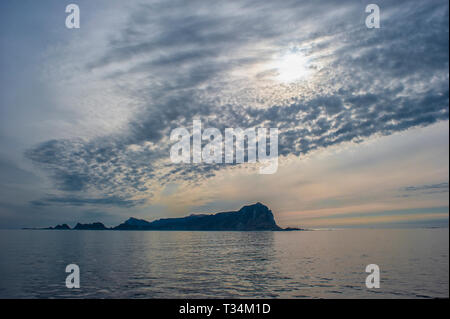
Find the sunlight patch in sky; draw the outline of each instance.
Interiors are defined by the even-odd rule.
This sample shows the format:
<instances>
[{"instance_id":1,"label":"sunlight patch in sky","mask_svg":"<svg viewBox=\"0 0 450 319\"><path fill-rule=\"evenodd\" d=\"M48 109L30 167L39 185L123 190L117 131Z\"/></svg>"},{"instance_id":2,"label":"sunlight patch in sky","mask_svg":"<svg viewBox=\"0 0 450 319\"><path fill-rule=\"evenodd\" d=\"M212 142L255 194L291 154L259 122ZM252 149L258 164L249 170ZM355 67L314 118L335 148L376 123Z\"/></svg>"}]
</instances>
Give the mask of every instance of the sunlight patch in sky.
<instances>
[{"instance_id":1,"label":"sunlight patch in sky","mask_svg":"<svg viewBox=\"0 0 450 319\"><path fill-rule=\"evenodd\" d=\"M312 73L309 62L308 58L300 52L290 51L275 57L273 62L268 66L272 69L276 70L276 74L275 79L280 82L285 83L290 83L301 80L307 80Z\"/></svg>"}]
</instances>

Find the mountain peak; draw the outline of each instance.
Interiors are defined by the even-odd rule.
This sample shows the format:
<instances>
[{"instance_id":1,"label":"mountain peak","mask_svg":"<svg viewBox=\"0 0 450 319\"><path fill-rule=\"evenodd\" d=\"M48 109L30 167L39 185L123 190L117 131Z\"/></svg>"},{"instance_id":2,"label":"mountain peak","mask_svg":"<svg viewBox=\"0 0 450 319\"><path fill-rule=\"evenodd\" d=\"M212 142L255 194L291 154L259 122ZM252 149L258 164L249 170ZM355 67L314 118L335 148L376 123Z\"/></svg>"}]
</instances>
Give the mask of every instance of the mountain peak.
<instances>
[{"instance_id":1,"label":"mountain peak","mask_svg":"<svg viewBox=\"0 0 450 319\"><path fill-rule=\"evenodd\" d=\"M131 217L123 223L129 226L136 227L140 227L147 226L151 223L143 219L133 218L135 217Z\"/></svg>"},{"instance_id":2,"label":"mountain peak","mask_svg":"<svg viewBox=\"0 0 450 319\"><path fill-rule=\"evenodd\" d=\"M242 207L241 209L247 207L257 208L259 209L263 208L264 209L268 209L268 207L260 202L256 202L255 204L247 205Z\"/></svg>"}]
</instances>

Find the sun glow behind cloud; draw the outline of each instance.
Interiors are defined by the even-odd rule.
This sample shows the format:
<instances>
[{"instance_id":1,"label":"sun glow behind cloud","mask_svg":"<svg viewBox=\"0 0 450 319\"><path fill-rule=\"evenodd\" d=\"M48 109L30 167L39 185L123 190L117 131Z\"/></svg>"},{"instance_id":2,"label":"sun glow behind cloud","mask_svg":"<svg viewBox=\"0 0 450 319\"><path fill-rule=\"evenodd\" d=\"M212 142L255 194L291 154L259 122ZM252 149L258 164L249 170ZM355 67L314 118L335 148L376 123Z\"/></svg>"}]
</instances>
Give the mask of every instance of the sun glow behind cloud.
<instances>
[{"instance_id":1,"label":"sun glow behind cloud","mask_svg":"<svg viewBox=\"0 0 450 319\"><path fill-rule=\"evenodd\" d=\"M301 52L295 51L289 51L275 57L274 61L270 64L270 68L274 70L276 74L275 79L280 82L285 83L291 83L296 81L305 80L312 74L312 70L310 67L310 62L308 58Z\"/></svg>"}]
</instances>

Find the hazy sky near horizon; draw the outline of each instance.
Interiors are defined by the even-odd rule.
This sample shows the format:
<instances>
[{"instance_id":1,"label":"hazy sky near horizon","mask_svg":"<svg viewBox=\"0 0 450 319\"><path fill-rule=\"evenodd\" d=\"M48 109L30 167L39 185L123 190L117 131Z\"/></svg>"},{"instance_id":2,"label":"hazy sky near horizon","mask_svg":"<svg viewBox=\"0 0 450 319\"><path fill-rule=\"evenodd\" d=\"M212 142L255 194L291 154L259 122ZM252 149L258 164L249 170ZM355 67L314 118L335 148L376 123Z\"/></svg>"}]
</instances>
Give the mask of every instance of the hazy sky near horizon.
<instances>
[{"instance_id":1,"label":"hazy sky near horizon","mask_svg":"<svg viewBox=\"0 0 450 319\"><path fill-rule=\"evenodd\" d=\"M279 225L313 227L448 226L449 206L449 42L448 1L360 1L356 0L284 1L183 1L179 0L163 1L21 1L3 0L0 6L0 227L46 226L63 223L100 221L114 226L130 216L148 219L181 216L194 212L234 211L244 205L260 201L271 208ZM191 128L193 119L200 119L204 127L229 128L275 127L279 129L279 168L274 175L260 175L255 165L174 164L170 162L170 131L178 127ZM66 29L65 6L72 2L78 4L81 12L81 29ZM381 10L381 29L367 29L365 6L370 3L377 3Z\"/></svg>"}]
</instances>

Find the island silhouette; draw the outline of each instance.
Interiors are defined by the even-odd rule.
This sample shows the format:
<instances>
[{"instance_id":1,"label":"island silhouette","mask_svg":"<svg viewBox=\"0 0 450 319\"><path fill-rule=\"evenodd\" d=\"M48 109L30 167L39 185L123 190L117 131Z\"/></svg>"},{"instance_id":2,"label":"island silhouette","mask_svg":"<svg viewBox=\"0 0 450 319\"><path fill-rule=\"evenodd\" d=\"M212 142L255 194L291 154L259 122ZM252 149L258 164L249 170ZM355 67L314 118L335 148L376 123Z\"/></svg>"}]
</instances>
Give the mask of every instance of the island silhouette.
<instances>
[{"instance_id":1,"label":"island silhouette","mask_svg":"<svg viewBox=\"0 0 450 319\"><path fill-rule=\"evenodd\" d=\"M213 214L192 214L188 216L179 218L170 218L160 219L150 222L143 219L139 219L131 217L123 223L117 226L109 228L102 223L98 222L85 224L77 223L73 230L167 230L208 231L279 231L304 230L299 228L281 228L276 223L272 211L262 203L259 202L255 204L244 206L238 211L221 212ZM60 230L72 230L66 223L55 227L41 228L39 229Z\"/></svg>"}]
</instances>

